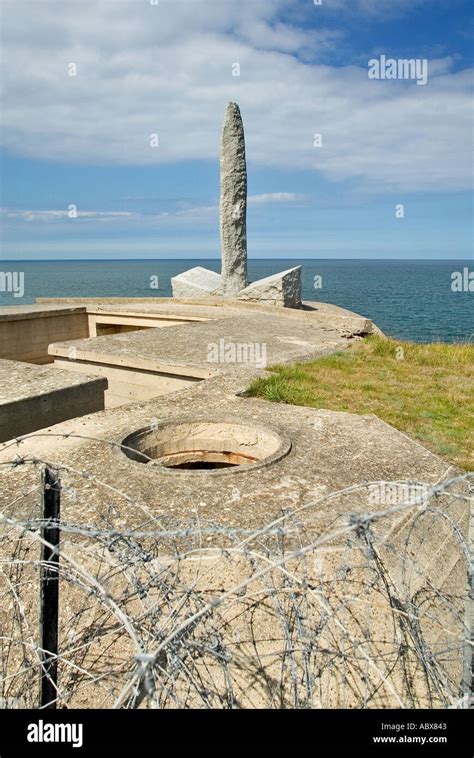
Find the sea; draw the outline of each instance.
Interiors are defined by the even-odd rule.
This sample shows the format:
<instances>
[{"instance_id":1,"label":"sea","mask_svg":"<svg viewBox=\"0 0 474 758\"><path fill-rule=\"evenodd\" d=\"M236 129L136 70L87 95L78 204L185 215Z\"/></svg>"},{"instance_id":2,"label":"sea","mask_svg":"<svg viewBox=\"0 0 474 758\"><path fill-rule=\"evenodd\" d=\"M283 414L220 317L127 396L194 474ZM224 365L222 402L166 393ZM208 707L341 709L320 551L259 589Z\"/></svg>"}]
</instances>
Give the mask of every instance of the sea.
<instances>
[{"instance_id":1,"label":"sea","mask_svg":"<svg viewBox=\"0 0 474 758\"><path fill-rule=\"evenodd\" d=\"M250 259L248 263L249 281L253 281L298 265L302 266L302 300L331 303L361 314L373 320L386 334L398 339L420 342L474 342L474 294L466 285L469 273L474 272L474 262L466 260L373 260L293 259ZM161 259L154 260L9 261L0 261L1 272L14 271L24 273L24 294L20 299L9 292L0 291L0 305L21 305L34 303L37 297L171 297L171 278L196 265L220 271L219 259ZM456 273L465 278L460 291L453 291L453 277Z\"/></svg>"}]
</instances>

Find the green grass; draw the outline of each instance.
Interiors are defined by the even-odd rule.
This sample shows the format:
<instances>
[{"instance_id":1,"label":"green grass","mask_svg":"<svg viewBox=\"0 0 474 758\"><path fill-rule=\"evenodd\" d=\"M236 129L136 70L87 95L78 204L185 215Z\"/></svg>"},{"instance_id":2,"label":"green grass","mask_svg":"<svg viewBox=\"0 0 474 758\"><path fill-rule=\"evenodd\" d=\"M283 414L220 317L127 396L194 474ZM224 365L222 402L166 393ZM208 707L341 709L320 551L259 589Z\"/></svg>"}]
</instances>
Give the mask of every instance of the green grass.
<instances>
[{"instance_id":1,"label":"green grass","mask_svg":"<svg viewBox=\"0 0 474 758\"><path fill-rule=\"evenodd\" d=\"M363 414L372 413L420 442L427 448L454 464L467 470L474 470L474 346L469 344L447 344L441 343L421 344L397 341L377 336L371 336L345 350L314 361L288 366L271 366L272 376L256 380L246 392L247 396L259 397L270 401Z\"/></svg>"}]
</instances>

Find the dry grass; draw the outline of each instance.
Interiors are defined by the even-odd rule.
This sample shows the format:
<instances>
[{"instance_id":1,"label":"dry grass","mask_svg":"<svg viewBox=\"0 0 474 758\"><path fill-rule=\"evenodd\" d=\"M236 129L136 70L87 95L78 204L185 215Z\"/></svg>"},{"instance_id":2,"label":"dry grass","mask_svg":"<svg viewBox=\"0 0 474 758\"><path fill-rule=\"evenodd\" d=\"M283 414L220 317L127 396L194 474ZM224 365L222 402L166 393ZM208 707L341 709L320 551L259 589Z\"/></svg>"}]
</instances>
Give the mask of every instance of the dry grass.
<instances>
[{"instance_id":1,"label":"dry grass","mask_svg":"<svg viewBox=\"0 0 474 758\"><path fill-rule=\"evenodd\" d=\"M423 444L427 448L463 469L474 470L474 346L470 344L450 344L440 343L422 344L398 341L377 336L372 336L346 350L321 359L289 366L271 366L272 376L256 380L245 394L272 401L361 414L372 413Z\"/></svg>"}]
</instances>

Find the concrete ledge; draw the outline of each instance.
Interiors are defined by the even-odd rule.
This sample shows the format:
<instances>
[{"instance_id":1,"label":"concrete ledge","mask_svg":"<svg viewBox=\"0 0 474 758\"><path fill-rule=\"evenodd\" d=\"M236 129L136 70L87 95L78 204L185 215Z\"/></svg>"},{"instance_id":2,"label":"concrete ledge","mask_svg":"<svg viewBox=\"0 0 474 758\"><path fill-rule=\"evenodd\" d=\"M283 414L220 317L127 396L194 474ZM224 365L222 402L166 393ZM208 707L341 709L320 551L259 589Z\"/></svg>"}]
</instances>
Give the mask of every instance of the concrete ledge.
<instances>
[{"instance_id":1,"label":"concrete ledge","mask_svg":"<svg viewBox=\"0 0 474 758\"><path fill-rule=\"evenodd\" d=\"M103 378L76 375L69 371L62 371L50 366L43 366L0 359L0 441L6 441L64 421L104 409L104 393L107 388L107 380Z\"/></svg>"},{"instance_id":2,"label":"concrete ledge","mask_svg":"<svg viewBox=\"0 0 474 758\"><path fill-rule=\"evenodd\" d=\"M79 314L83 314L87 312L86 305L56 305L52 303L39 306L34 304L22 306L6 306L0 307L0 321L16 321L33 319L47 318L64 315Z\"/></svg>"},{"instance_id":3,"label":"concrete ledge","mask_svg":"<svg viewBox=\"0 0 474 758\"><path fill-rule=\"evenodd\" d=\"M88 316L85 307L74 308L48 308L31 306L25 308L9 310L5 308L0 309L0 358L4 359L37 364L44 364L52 361L48 353L48 345L55 340L61 340L85 338L89 335Z\"/></svg>"}]
</instances>

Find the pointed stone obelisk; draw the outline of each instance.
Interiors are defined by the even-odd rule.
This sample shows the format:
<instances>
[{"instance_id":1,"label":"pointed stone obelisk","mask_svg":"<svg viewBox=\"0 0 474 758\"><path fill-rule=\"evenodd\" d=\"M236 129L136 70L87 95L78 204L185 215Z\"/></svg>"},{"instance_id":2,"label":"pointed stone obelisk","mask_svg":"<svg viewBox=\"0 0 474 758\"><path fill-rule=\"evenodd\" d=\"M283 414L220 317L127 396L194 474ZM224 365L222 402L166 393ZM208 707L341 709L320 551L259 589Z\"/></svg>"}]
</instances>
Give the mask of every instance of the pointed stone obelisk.
<instances>
[{"instance_id":1,"label":"pointed stone obelisk","mask_svg":"<svg viewBox=\"0 0 474 758\"><path fill-rule=\"evenodd\" d=\"M239 107L236 103L230 102L227 107L222 134L220 166L221 180L220 219L222 273L222 290L225 297L236 297L240 291L247 286L247 249L246 226L247 202L247 175L244 130Z\"/></svg>"},{"instance_id":2,"label":"pointed stone obelisk","mask_svg":"<svg viewBox=\"0 0 474 758\"><path fill-rule=\"evenodd\" d=\"M242 300L296 308L301 307L301 266L264 278L251 284L247 283L247 249L246 226L247 202L247 175L244 130L239 106L231 101L227 106L222 134L220 165L221 179L220 214L221 256L221 275L198 266L171 278L173 296L179 298L228 297Z\"/></svg>"}]
</instances>

